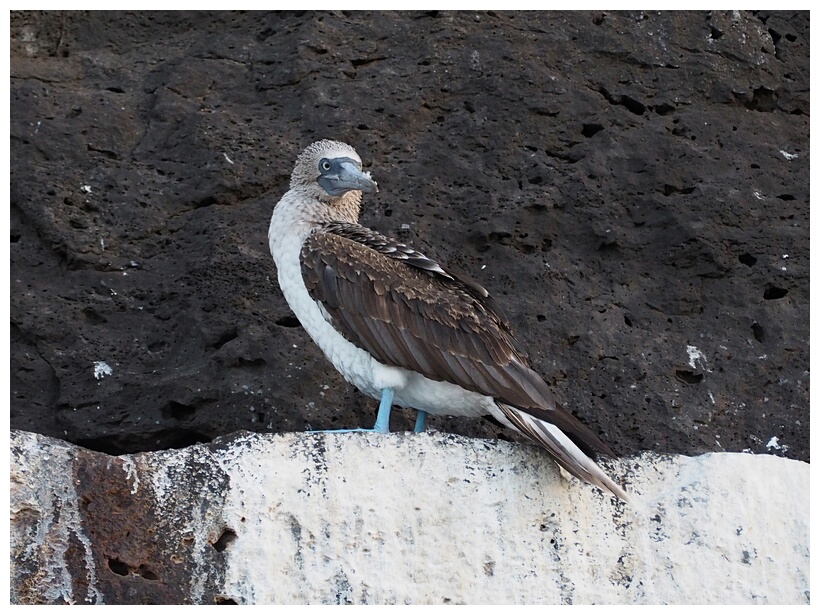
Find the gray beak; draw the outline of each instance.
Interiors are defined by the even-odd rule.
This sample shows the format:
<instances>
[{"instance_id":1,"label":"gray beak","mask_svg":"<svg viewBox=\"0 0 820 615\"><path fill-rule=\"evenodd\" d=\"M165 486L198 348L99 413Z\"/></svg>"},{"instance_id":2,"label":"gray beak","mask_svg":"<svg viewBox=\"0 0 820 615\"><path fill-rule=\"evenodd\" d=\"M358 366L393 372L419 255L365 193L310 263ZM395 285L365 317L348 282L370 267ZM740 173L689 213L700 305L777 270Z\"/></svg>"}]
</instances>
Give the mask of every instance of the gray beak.
<instances>
[{"instance_id":1,"label":"gray beak","mask_svg":"<svg viewBox=\"0 0 820 615\"><path fill-rule=\"evenodd\" d=\"M330 170L321 174L317 180L320 186L331 196L340 196L349 191L354 190L371 193L378 192L377 183L371 179L370 174L361 170L355 161L349 159L341 158L332 160Z\"/></svg>"}]
</instances>

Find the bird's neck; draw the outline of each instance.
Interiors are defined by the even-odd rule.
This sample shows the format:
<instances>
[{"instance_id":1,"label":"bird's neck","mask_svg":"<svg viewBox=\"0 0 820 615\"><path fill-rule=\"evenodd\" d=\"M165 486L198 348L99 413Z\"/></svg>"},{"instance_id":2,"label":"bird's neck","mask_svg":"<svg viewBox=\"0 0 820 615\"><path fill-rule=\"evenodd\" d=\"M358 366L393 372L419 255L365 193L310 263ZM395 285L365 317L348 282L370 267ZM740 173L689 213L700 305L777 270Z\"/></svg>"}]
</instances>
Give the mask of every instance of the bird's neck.
<instances>
[{"instance_id":1,"label":"bird's neck","mask_svg":"<svg viewBox=\"0 0 820 615\"><path fill-rule=\"evenodd\" d=\"M300 242L317 227L334 222L341 222L358 223L359 213L362 193L358 191L352 191L340 197L331 198L326 195L320 199L316 194L296 189L290 189L283 197L275 207L273 212L269 234L272 245L280 243L286 236L293 236L298 237Z\"/></svg>"},{"instance_id":2,"label":"bird's neck","mask_svg":"<svg viewBox=\"0 0 820 615\"><path fill-rule=\"evenodd\" d=\"M326 223L344 221L342 222L358 223L362 195L361 191L350 191L339 197L332 197L325 194L318 196L314 193L304 193L298 189L289 191L293 193L289 199L282 199L294 204L299 211L297 217L301 218L312 226L318 226Z\"/></svg>"},{"instance_id":3,"label":"bird's neck","mask_svg":"<svg viewBox=\"0 0 820 615\"><path fill-rule=\"evenodd\" d=\"M327 203L328 207L327 210L330 215L329 219L321 221L324 222L330 222L341 221L353 223L357 223L359 218L362 195L361 191L351 191L339 197L334 198Z\"/></svg>"}]
</instances>

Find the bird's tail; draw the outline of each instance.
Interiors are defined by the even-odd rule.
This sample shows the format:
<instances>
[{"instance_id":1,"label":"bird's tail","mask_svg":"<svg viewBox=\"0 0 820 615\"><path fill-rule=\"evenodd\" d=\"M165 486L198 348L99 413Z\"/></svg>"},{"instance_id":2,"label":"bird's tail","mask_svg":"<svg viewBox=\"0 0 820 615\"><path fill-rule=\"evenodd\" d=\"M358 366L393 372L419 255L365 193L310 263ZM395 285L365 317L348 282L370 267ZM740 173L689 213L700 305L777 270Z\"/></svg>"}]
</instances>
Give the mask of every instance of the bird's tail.
<instances>
[{"instance_id":1,"label":"bird's tail","mask_svg":"<svg viewBox=\"0 0 820 615\"><path fill-rule=\"evenodd\" d=\"M608 491L627 503L631 503L629 497L623 489L618 485L558 427L546 421L536 418L524 411L498 401L497 405L503 416L495 417L504 422L509 423L513 428L547 450L563 468L576 477L605 491Z\"/></svg>"}]
</instances>

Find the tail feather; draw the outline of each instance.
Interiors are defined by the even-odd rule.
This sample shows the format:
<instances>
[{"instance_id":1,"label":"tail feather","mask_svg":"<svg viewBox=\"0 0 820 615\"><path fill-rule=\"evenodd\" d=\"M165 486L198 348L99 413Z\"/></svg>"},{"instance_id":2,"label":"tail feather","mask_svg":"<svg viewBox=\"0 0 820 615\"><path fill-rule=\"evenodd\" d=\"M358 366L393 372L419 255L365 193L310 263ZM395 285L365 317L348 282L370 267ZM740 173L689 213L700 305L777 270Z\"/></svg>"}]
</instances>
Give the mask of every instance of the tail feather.
<instances>
[{"instance_id":1,"label":"tail feather","mask_svg":"<svg viewBox=\"0 0 820 615\"><path fill-rule=\"evenodd\" d=\"M503 403L497 403L505 420L515 429L548 451L563 468L576 477L605 491L610 492L625 502L630 503L630 498L623 489L618 485L562 431L556 426L546 421L534 417L523 411Z\"/></svg>"}]
</instances>

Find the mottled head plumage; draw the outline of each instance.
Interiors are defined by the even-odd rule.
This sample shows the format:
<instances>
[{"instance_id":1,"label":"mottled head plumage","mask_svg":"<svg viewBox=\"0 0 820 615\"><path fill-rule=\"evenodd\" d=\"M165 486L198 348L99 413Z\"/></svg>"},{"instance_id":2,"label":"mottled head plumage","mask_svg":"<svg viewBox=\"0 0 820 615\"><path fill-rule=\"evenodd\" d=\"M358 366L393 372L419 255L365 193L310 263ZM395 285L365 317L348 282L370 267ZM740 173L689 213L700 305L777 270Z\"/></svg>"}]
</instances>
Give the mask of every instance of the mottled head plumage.
<instances>
[{"instance_id":1,"label":"mottled head plumage","mask_svg":"<svg viewBox=\"0 0 820 615\"><path fill-rule=\"evenodd\" d=\"M320 188L318 180L322 174L320 165L323 161L344 160L349 161L365 177L372 183L372 188L368 186L362 186L369 191L375 191L375 183L370 178L370 174L366 172L361 172L362 161L355 149L342 142L330 140L321 140L309 145L298 157L291 178L291 188L309 189L314 188ZM326 200L328 195L326 190L319 190L322 200ZM332 194L328 196L341 196Z\"/></svg>"},{"instance_id":2,"label":"mottled head plumage","mask_svg":"<svg viewBox=\"0 0 820 615\"><path fill-rule=\"evenodd\" d=\"M321 140L310 145L298 156L291 177L289 193L300 196L301 202L306 205L311 204L311 218L315 220L357 222L363 192L378 192L377 185L368 172L363 171L361 159L355 149L345 143L331 140Z\"/></svg>"}]
</instances>

